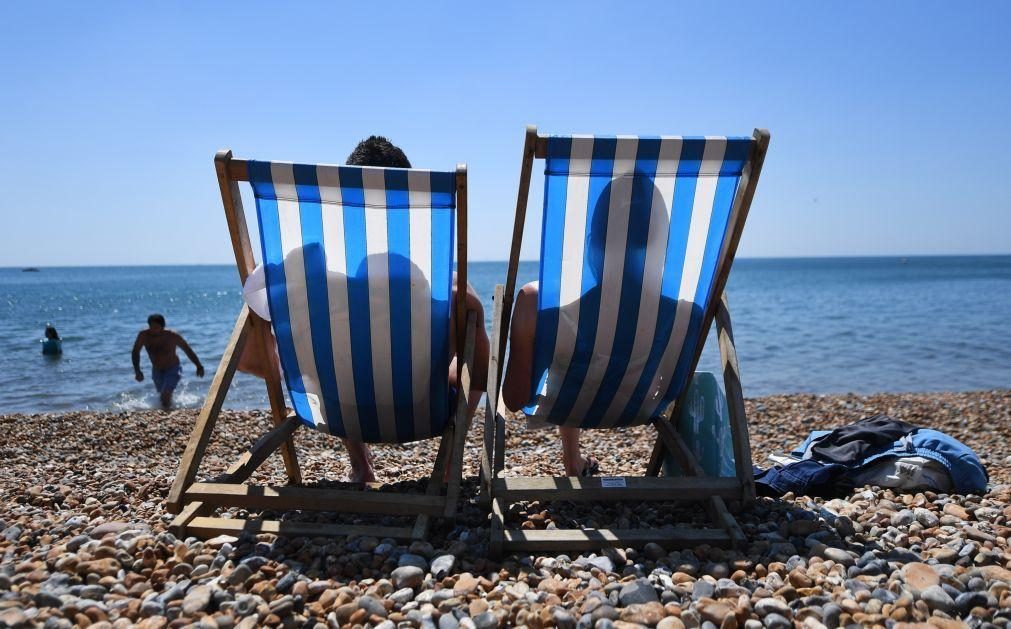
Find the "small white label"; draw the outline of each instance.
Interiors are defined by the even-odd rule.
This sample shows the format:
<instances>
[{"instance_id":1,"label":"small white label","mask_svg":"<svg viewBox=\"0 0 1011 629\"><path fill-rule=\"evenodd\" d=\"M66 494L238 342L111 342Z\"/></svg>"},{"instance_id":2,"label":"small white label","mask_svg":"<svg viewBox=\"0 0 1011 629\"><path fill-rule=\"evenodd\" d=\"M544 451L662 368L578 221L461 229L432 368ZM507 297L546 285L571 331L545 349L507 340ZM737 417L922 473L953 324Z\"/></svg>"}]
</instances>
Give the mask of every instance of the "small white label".
<instances>
[{"instance_id":1,"label":"small white label","mask_svg":"<svg viewBox=\"0 0 1011 629\"><path fill-rule=\"evenodd\" d=\"M626 488L626 482L624 477L601 477L600 481L602 488Z\"/></svg>"}]
</instances>

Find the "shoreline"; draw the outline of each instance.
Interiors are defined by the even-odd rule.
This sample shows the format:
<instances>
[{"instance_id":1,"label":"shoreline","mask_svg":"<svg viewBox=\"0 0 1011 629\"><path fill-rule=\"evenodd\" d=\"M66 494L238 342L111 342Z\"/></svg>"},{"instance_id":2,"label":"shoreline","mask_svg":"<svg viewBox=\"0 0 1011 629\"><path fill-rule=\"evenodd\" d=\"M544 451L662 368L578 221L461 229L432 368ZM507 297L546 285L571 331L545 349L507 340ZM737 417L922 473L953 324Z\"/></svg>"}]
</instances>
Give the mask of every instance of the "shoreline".
<instances>
[{"instance_id":1,"label":"shoreline","mask_svg":"<svg viewBox=\"0 0 1011 629\"><path fill-rule=\"evenodd\" d=\"M63 626L96 622L157 627L204 620L208 626L327 625L497 626L696 627L825 627L929 620L938 626L963 626L965 619L1001 626L1011 624L1011 429L1011 390L992 391L858 395L779 394L746 400L755 465L768 466L767 454L787 452L814 428L831 428L878 412L947 433L974 448L990 474L990 492L983 496L905 494L867 487L831 501L786 495L782 500L760 499L739 518L750 544L738 552L703 547L668 553L656 547L567 556L548 554L512 556L499 563L487 559L487 512L475 503L480 417L468 436L460 514L456 523L437 521L427 541L400 545L373 538L289 539L263 535L207 541L177 540L168 533L164 500L198 410L0 414L0 555L0 623ZM521 506L508 514L516 525L559 528L589 518L648 527L694 517L666 503L604 505L582 512L563 504ZM651 430L643 427L585 434L583 448L599 457L602 474L637 474L652 445ZM222 472L268 425L265 411L223 411L200 477ZM509 424L506 474L560 474L555 431L525 431L520 420ZM422 487L438 442L375 447L378 479ZM298 431L296 444L306 483L343 481L347 474L344 451L336 440L308 430ZM271 457L250 482L284 482L279 457ZM840 515L820 520L818 508ZM339 519L354 517L313 514L305 517ZM421 569L396 572L398 565L416 565Z\"/></svg>"}]
</instances>

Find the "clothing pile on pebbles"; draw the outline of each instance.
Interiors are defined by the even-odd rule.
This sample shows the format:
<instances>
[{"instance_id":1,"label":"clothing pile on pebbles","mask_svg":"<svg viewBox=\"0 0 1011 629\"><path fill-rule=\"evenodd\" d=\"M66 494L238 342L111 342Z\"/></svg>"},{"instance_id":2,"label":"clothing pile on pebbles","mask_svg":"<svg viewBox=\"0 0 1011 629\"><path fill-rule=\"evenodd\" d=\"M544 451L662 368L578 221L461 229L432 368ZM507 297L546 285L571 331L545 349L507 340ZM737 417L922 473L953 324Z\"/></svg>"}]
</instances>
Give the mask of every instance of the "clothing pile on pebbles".
<instances>
[{"instance_id":1,"label":"clothing pile on pebbles","mask_svg":"<svg viewBox=\"0 0 1011 629\"><path fill-rule=\"evenodd\" d=\"M455 523L437 521L428 540L405 544L373 537L335 538L256 536L178 539L168 532L164 500L196 411L1 416L0 425L0 625L158 627L351 626L469 628L505 626L716 628L894 626L926 622L938 627L1011 627L1011 484L1011 393L1005 391L956 394L848 396L779 396L748 401L755 463L795 445L813 428L832 428L878 412L945 431L975 448L989 469L992 486L987 495L903 494L871 487L831 500L789 495L780 500L762 499L738 517L750 543L738 552L703 546L672 552L655 545L582 554L512 555L499 562L488 559L488 513L475 504L480 417L471 433L460 516ZM660 527L699 519L698 509L661 503L587 505L527 503L513 507L511 523L531 529L576 526ZM594 432L583 437L605 474L638 473L653 444L649 428ZM513 421L509 437L508 474L560 473L556 432L524 430L522 421ZM225 412L201 475L209 478L229 465L268 424L261 412ZM307 484L336 483L349 473L337 440L300 430L295 439ZM400 479L399 488L422 487L437 443L375 447L379 477ZM391 523L384 517L288 514L309 519ZM282 482L283 472L275 456L253 480Z\"/></svg>"}]
</instances>

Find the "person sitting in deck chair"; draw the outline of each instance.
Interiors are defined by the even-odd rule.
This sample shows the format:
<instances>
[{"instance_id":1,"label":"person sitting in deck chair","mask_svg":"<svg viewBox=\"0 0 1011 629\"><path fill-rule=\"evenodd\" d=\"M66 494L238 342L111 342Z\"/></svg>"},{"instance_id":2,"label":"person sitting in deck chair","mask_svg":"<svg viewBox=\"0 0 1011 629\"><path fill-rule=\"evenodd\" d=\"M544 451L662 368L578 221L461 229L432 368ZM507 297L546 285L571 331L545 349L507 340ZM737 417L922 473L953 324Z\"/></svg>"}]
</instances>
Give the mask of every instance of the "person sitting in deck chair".
<instances>
[{"instance_id":1,"label":"person sitting in deck chair","mask_svg":"<svg viewBox=\"0 0 1011 629\"><path fill-rule=\"evenodd\" d=\"M466 308L475 311L478 323L475 340L474 363L475 370L468 399L471 416L485 391L489 350L489 340L484 324L484 313L482 304L472 286L468 284ZM411 168L411 164L402 150L383 137L373 135L359 143L347 160L347 165L395 168ZM348 452L351 469L350 482L372 482L376 480L373 463L373 454L366 443L345 438L343 441ZM275 343L270 343L265 356L259 343L248 343L238 365L239 370L260 377L266 377L266 361L271 360L280 365ZM462 359L457 353L453 335L450 335L452 361L449 366L449 384L455 390L457 386L457 361ZM252 283L264 281L259 268L250 278L244 291L247 295L255 287ZM454 273L452 300L450 310L455 318L456 282ZM267 308L264 288L263 293L263 309Z\"/></svg>"},{"instance_id":2,"label":"person sitting in deck chair","mask_svg":"<svg viewBox=\"0 0 1011 629\"><path fill-rule=\"evenodd\" d=\"M612 184L608 184L600 194L600 199L590 218L586 243L591 280L574 303L562 304L557 313L558 319L575 328L578 324L580 304L600 303L608 236L609 203L613 197L624 196L628 201L622 209L628 213L628 224L634 227L620 237L621 258L644 260L648 245L655 248L664 244L665 230L655 229L651 233L645 228L650 224L652 201L660 195L646 177L624 180L624 192L612 191ZM516 412L528 406L538 395L530 389L534 374L537 339L539 284L531 281L520 289L513 310L510 334L509 356L502 386L502 399L507 409ZM593 455L582 456L579 442L581 429L577 426L559 426L563 465L567 476L593 476L599 473L599 463ZM632 264L622 266L621 275L611 279L620 286L644 284ZM619 345L629 350L633 338L615 333L615 345L608 350L617 354ZM591 355L588 361L608 362L610 354ZM646 284L641 289L655 292L659 287ZM630 321L618 321L619 326L629 326ZM536 417L528 417L535 425L539 423Z\"/></svg>"}]
</instances>

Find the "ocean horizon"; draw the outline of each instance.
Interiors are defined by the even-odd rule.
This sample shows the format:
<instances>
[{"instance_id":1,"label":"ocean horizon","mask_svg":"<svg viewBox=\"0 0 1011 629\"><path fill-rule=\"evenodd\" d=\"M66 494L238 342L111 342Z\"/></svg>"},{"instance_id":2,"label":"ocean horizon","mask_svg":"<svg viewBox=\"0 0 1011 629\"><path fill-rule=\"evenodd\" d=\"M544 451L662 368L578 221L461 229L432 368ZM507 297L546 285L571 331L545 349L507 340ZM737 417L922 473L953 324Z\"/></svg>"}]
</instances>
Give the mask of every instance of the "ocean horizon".
<instances>
[{"instance_id":1,"label":"ocean horizon","mask_svg":"<svg viewBox=\"0 0 1011 629\"><path fill-rule=\"evenodd\" d=\"M734 262L753 261L852 260L947 259L954 258L992 258L1011 257L1011 253L992 253L895 254L811 255L785 256L737 256ZM162 263L140 264L108 264L34 265L30 264L16 265L0 265L0 271L9 270L22 271L36 269L40 270L75 269L140 268L156 268L221 267L234 268L234 262L214 262L212 263ZM508 259L487 259L483 260L470 260L470 264L483 263L508 264ZM521 264L538 262L537 258L520 260Z\"/></svg>"},{"instance_id":2,"label":"ocean horizon","mask_svg":"<svg viewBox=\"0 0 1011 629\"><path fill-rule=\"evenodd\" d=\"M858 393L986 390L1011 387L1011 333L1004 314L1011 309L1011 255L945 255L794 257L741 257L731 273L728 290L746 397L785 393ZM200 357L208 373L198 380L190 363L182 356L184 379L175 396L178 407L200 406L242 302L234 265L223 264L0 267L0 413L88 410L131 410L156 407L157 399L149 378L135 383L129 356L134 338L151 312L163 312L170 327L182 333ZM506 261L471 261L468 266L470 281L484 302L489 326L494 285L505 281ZM258 379L238 374L225 405L232 408L266 407L265 389ZM56 360L41 355L40 341L45 324L52 323L63 337L64 355ZM698 369L720 372L719 357L712 333ZM537 279L537 261L522 261L519 268L518 285ZM141 361L146 375L150 370L146 356Z\"/></svg>"}]
</instances>

